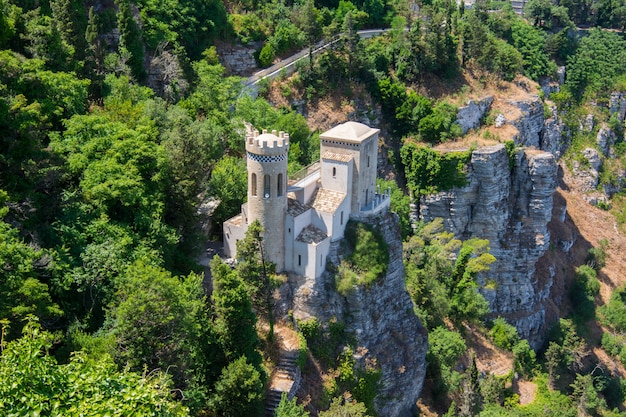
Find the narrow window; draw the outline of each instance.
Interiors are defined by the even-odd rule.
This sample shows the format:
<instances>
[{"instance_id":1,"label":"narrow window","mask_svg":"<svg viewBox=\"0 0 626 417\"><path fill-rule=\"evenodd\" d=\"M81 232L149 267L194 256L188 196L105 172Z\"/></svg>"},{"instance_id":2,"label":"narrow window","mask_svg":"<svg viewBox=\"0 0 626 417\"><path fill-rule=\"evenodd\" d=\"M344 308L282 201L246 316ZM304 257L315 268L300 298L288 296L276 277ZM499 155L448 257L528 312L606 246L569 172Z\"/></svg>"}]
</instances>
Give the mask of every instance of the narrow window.
<instances>
[{"instance_id":1,"label":"narrow window","mask_svg":"<svg viewBox=\"0 0 626 417\"><path fill-rule=\"evenodd\" d=\"M226 233L226 234L227 239L231 238L230 237L228 233Z\"/></svg>"},{"instance_id":2,"label":"narrow window","mask_svg":"<svg viewBox=\"0 0 626 417\"><path fill-rule=\"evenodd\" d=\"M301 266L301 255L298 255L298 266Z\"/></svg>"},{"instance_id":3,"label":"narrow window","mask_svg":"<svg viewBox=\"0 0 626 417\"><path fill-rule=\"evenodd\" d=\"M340 214L340 225L343 225L344 218L344 214L343 210Z\"/></svg>"},{"instance_id":4,"label":"narrow window","mask_svg":"<svg viewBox=\"0 0 626 417\"><path fill-rule=\"evenodd\" d=\"M257 177L255 173L252 173L251 176L251 192L253 196L257 196Z\"/></svg>"},{"instance_id":5,"label":"narrow window","mask_svg":"<svg viewBox=\"0 0 626 417\"><path fill-rule=\"evenodd\" d=\"M291 228L288 228L288 233L291 233Z\"/></svg>"},{"instance_id":6,"label":"narrow window","mask_svg":"<svg viewBox=\"0 0 626 417\"><path fill-rule=\"evenodd\" d=\"M332 176L335 177L336 177L336 167L333 167L332 172Z\"/></svg>"},{"instance_id":7,"label":"narrow window","mask_svg":"<svg viewBox=\"0 0 626 417\"><path fill-rule=\"evenodd\" d=\"M323 266L323 255L320 255L320 266Z\"/></svg>"},{"instance_id":8,"label":"narrow window","mask_svg":"<svg viewBox=\"0 0 626 417\"><path fill-rule=\"evenodd\" d=\"M367 167L370 167L370 156L368 156L367 159Z\"/></svg>"},{"instance_id":9,"label":"narrow window","mask_svg":"<svg viewBox=\"0 0 626 417\"><path fill-rule=\"evenodd\" d=\"M278 196L282 196L283 194L283 174L281 173L278 174L277 190L277 194Z\"/></svg>"},{"instance_id":10,"label":"narrow window","mask_svg":"<svg viewBox=\"0 0 626 417\"><path fill-rule=\"evenodd\" d=\"M368 190L366 190L365 201L365 205L367 205L368 201Z\"/></svg>"},{"instance_id":11,"label":"narrow window","mask_svg":"<svg viewBox=\"0 0 626 417\"><path fill-rule=\"evenodd\" d=\"M270 177L269 175L265 175L264 178L264 196L265 198L269 198L270 196Z\"/></svg>"}]
</instances>

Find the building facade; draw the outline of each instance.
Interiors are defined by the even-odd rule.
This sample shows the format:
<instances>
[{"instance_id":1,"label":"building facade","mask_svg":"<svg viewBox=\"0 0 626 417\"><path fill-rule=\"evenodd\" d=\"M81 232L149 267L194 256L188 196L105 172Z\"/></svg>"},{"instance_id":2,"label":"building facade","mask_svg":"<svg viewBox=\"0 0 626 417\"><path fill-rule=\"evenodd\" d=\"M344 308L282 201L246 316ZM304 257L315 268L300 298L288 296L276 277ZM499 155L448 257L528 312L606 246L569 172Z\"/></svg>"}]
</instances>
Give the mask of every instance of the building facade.
<instances>
[{"instance_id":1,"label":"building facade","mask_svg":"<svg viewBox=\"0 0 626 417\"><path fill-rule=\"evenodd\" d=\"M224 223L224 251L227 256L236 257L236 242L243 238L248 227L254 220L259 220L264 230L263 237L266 260L275 263L277 272L292 272L304 276L317 278L324 271L331 243L343 238L348 219L373 215L389 208L389 194L377 192L376 185L378 143L379 130L356 122L347 122L331 129L320 136L320 161L309 168L301 178L289 180L287 174L289 135L283 132L253 132L246 137L246 152L248 176L248 200L242 207L241 213Z\"/></svg>"}]
</instances>

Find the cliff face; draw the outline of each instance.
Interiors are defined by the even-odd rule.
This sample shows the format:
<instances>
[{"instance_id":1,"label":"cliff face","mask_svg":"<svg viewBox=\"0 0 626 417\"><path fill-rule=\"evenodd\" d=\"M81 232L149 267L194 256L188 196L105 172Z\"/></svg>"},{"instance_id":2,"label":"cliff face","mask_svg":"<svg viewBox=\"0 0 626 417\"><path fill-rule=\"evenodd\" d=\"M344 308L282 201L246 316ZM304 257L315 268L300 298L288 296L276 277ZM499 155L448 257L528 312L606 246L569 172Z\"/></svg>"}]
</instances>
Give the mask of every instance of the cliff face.
<instances>
[{"instance_id":1,"label":"cliff face","mask_svg":"<svg viewBox=\"0 0 626 417\"><path fill-rule=\"evenodd\" d=\"M424 381L426 370L427 333L413 311L413 305L405 288L401 241L396 214L388 213L369 222L382 233L389 247L390 259L386 276L368 289L359 285L346 298L336 292L333 274L326 272L318 280L292 277L290 281L293 303L290 307L296 319L303 320L316 317L323 323L335 318L345 323L345 330L354 335L357 341L357 360L360 365L374 361L381 370L380 388L374 403L379 416L411 416ZM340 244L333 244L328 260L337 264L340 254Z\"/></svg>"},{"instance_id":2,"label":"cliff face","mask_svg":"<svg viewBox=\"0 0 626 417\"><path fill-rule=\"evenodd\" d=\"M493 314L502 316L517 327L521 336L527 338L534 347L538 347L545 329L545 311L544 304L550 292L551 283L549 279L541 285L535 277L535 264L548 248L550 241L547 225L552 216L552 195L556 188L557 165L554 156L547 152L530 150L518 151L515 156L513 169L511 171L509 158L503 145L480 148L473 152L468 173L468 186L424 197L420 200L420 217L427 222L439 216L443 218L446 228L462 239L474 237L489 239L491 252L497 258L490 271L481 276L482 283L493 283L482 293L490 303Z\"/></svg>"}]
</instances>

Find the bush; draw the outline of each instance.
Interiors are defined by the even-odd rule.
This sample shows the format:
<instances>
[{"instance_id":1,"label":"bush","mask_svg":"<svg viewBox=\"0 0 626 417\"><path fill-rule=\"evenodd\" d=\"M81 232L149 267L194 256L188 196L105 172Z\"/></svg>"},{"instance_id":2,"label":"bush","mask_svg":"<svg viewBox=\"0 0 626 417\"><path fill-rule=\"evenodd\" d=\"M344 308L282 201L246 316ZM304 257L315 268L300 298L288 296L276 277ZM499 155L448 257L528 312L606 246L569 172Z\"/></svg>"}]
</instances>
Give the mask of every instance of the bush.
<instances>
[{"instance_id":1,"label":"bush","mask_svg":"<svg viewBox=\"0 0 626 417\"><path fill-rule=\"evenodd\" d=\"M298 333L298 341L299 345L298 350L298 356L296 362L296 363L301 370L303 369L306 364L307 356L307 341L303 334L302 333Z\"/></svg>"},{"instance_id":2,"label":"bush","mask_svg":"<svg viewBox=\"0 0 626 417\"><path fill-rule=\"evenodd\" d=\"M577 268L574 282L570 290L570 297L573 303L576 307L574 314L584 320L592 319L595 315L595 296L598 294L600 286L598 279L596 277L596 271L588 265L582 265Z\"/></svg>"},{"instance_id":3,"label":"bush","mask_svg":"<svg viewBox=\"0 0 626 417\"><path fill-rule=\"evenodd\" d=\"M404 145L401 149L401 155L402 161L405 167L405 173L409 189L415 195L419 194L424 195L436 193L440 191L448 190L454 187L461 187L465 185L467 181L467 165L470 161L471 157L471 150L460 152L452 152L440 153L432 149L409 142Z\"/></svg>"},{"instance_id":4,"label":"bush","mask_svg":"<svg viewBox=\"0 0 626 417\"><path fill-rule=\"evenodd\" d=\"M345 241L348 247L348 251L351 252L341 264L336 278L337 290L344 295L357 284L368 287L386 273L389 260L389 253L387 245L381 234L371 226L364 223L349 221L345 233Z\"/></svg>"},{"instance_id":5,"label":"bush","mask_svg":"<svg viewBox=\"0 0 626 417\"><path fill-rule=\"evenodd\" d=\"M260 67L265 68L271 66L275 58L276 53L272 44L266 43L260 51L258 57L258 62Z\"/></svg>"},{"instance_id":6,"label":"bush","mask_svg":"<svg viewBox=\"0 0 626 417\"><path fill-rule=\"evenodd\" d=\"M434 106L431 113L422 118L419 122L418 132L425 141L434 144L452 139L461 135L462 133L460 126L456 123L457 111L456 107L444 102L441 102Z\"/></svg>"},{"instance_id":7,"label":"bush","mask_svg":"<svg viewBox=\"0 0 626 417\"><path fill-rule=\"evenodd\" d=\"M517 333L517 329L513 326L507 323L504 318L498 317L494 322L493 326L489 333L489 335L492 339L495 345L503 349L507 350L511 350L519 341L519 337Z\"/></svg>"},{"instance_id":8,"label":"bush","mask_svg":"<svg viewBox=\"0 0 626 417\"><path fill-rule=\"evenodd\" d=\"M586 261L587 265L594 269L598 271L603 268L606 264L606 258L607 256L606 251L608 247L608 241L605 239L601 239L598 247L594 247L588 250Z\"/></svg>"},{"instance_id":9,"label":"bush","mask_svg":"<svg viewBox=\"0 0 626 417\"><path fill-rule=\"evenodd\" d=\"M613 292L608 304L600 307L599 311L601 314L603 323L608 325L617 331L626 331L626 288L622 286L615 290Z\"/></svg>"},{"instance_id":10,"label":"bush","mask_svg":"<svg viewBox=\"0 0 626 417\"><path fill-rule=\"evenodd\" d=\"M523 339L514 346L512 350L514 355L514 367L515 371L525 376L532 376L534 372L536 365L536 356L535 351L531 349L529 344L527 340Z\"/></svg>"},{"instance_id":11,"label":"bush","mask_svg":"<svg viewBox=\"0 0 626 417\"><path fill-rule=\"evenodd\" d=\"M431 361L436 363L443 367L452 368L456 363L460 356L465 352L467 348L464 340L458 332L452 331L442 326L440 326L431 331L428 336L429 342L428 356L430 357Z\"/></svg>"}]
</instances>

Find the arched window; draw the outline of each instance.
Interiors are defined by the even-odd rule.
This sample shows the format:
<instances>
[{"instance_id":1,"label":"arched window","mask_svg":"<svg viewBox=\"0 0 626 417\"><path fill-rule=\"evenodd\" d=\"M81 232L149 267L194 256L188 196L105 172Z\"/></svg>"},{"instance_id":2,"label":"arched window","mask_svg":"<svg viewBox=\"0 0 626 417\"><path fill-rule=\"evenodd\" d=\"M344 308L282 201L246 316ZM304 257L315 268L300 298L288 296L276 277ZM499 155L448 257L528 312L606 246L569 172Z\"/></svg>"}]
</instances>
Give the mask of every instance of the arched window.
<instances>
[{"instance_id":1,"label":"arched window","mask_svg":"<svg viewBox=\"0 0 626 417\"><path fill-rule=\"evenodd\" d=\"M251 176L251 192L252 196L257 196L257 177L255 173L252 173Z\"/></svg>"},{"instance_id":2,"label":"arched window","mask_svg":"<svg viewBox=\"0 0 626 417\"><path fill-rule=\"evenodd\" d=\"M264 198L269 198L270 196L270 177L269 175L265 175L264 178Z\"/></svg>"},{"instance_id":3,"label":"arched window","mask_svg":"<svg viewBox=\"0 0 626 417\"><path fill-rule=\"evenodd\" d=\"M332 176L335 177L336 177L336 167L333 167L332 172Z\"/></svg>"},{"instance_id":4,"label":"arched window","mask_svg":"<svg viewBox=\"0 0 626 417\"><path fill-rule=\"evenodd\" d=\"M277 177L278 178L277 183L277 196L282 196L283 194L283 174L281 173L279 173Z\"/></svg>"}]
</instances>

